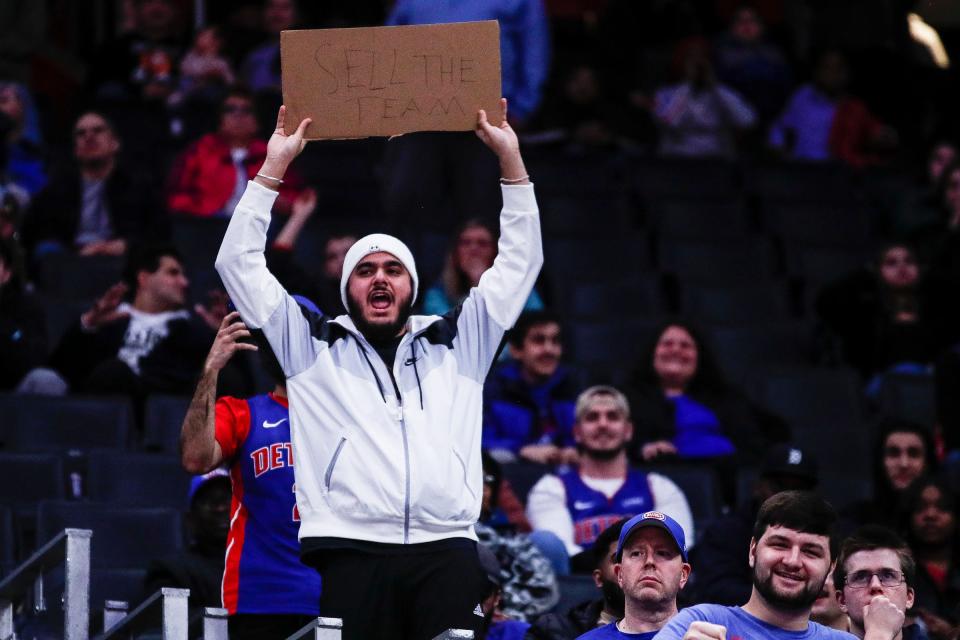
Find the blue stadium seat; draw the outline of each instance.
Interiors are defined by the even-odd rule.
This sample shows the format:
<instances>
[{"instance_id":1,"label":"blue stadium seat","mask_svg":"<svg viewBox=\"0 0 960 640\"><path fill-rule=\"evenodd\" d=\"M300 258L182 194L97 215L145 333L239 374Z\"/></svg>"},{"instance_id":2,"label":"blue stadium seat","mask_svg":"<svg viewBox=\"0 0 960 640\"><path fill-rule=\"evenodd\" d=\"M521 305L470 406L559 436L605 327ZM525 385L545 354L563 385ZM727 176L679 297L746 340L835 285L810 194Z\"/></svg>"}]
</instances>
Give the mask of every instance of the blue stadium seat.
<instances>
[{"instance_id":1,"label":"blue stadium seat","mask_svg":"<svg viewBox=\"0 0 960 640\"><path fill-rule=\"evenodd\" d=\"M756 281L772 277L777 269L776 258L773 248L768 241L761 239L736 240L726 239L722 242L688 241L661 238L658 244L658 256L661 270L673 276L682 284L691 282L721 284L725 285Z\"/></svg>"},{"instance_id":2,"label":"blue stadium seat","mask_svg":"<svg viewBox=\"0 0 960 640\"><path fill-rule=\"evenodd\" d=\"M784 282L750 282L738 285L724 286L716 286L688 284L681 287L681 309L685 317L695 319L700 323L713 325L744 324L785 321L790 319L791 311L788 290Z\"/></svg>"},{"instance_id":3,"label":"blue stadium seat","mask_svg":"<svg viewBox=\"0 0 960 640\"><path fill-rule=\"evenodd\" d=\"M188 275L200 269L210 269L213 265L228 224L227 219L217 217L205 218L200 218L188 216L179 216L171 218L171 235L173 243L177 248L183 257Z\"/></svg>"},{"instance_id":4,"label":"blue stadium seat","mask_svg":"<svg viewBox=\"0 0 960 640\"><path fill-rule=\"evenodd\" d=\"M586 601L599 600L602 596L601 592L594 583L592 576L580 575L569 575L565 576L557 576L560 598L552 611L561 614L565 614L574 607Z\"/></svg>"},{"instance_id":5,"label":"blue stadium seat","mask_svg":"<svg viewBox=\"0 0 960 640\"><path fill-rule=\"evenodd\" d=\"M763 222L765 229L789 243L807 246L861 248L870 246L874 235L874 226L870 215L859 205L830 205L814 203L777 202L766 204L763 208Z\"/></svg>"},{"instance_id":6,"label":"blue stadium seat","mask_svg":"<svg viewBox=\"0 0 960 640\"><path fill-rule=\"evenodd\" d=\"M538 154L534 152L526 155L525 162L540 195L558 194L590 195L620 193L623 189L621 162L609 153L601 153L580 155L551 153L547 154Z\"/></svg>"},{"instance_id":7,"label":"blue stadium seat","mask_svg":"<svg viewBox=\"0 0 960 640\"><path fill-rule=\"evenodd\" d=\"M544 270L560 288L567 287L574 282L596 282L629 278L646 273L651 263L649 239L647 235L633 230L602 238L593 237L565 238L548 237L544 238Z\"/></svg>"},{"instance_id":8,"label":"blue stadium seat","mask_svg":"<svg viewBox=\"0 0 960 640\"><path fill-rule=\"evenodd\" d=\"M743 203L737 201L723 202L677 199L667 199L650 203L647 212L647 220L657 233L664 237L682 239L698 239L710 241L727 238L744 239L752 233L752 226Z\"/></svg>"},{"instance_id":9,"label":"blue stadium seat","mask_svg":"<svg viewBox=\"0 0 960 640\"><path fill-rule=\"evenodd\" d=\"M59 455L44 453L5 453L0 453L0 504L7 506L34 508L39 500L56 500L64 498L65 479L63 462Z\"/></svg>"},{"instance_id":10,"label":"blue stadium seat","mask_svg":"<svg viewBox=\"0 0 960 640\"><path fill-rule=\"evenodd\" d=\"M608 319L614 317L633 317L665 314L666 310L660 280L654 273L622 279L611 277L608 281L576 284L569 293L568 303L562 308L572 317L578 319Z\"/></svg>"},{"instance_id":11,"label":"blue stadium seat","mask_svg":"<svg viewBox=\"0 0 960 640\"><path fill-rule=\"evenodd\" d=\"M721 367L727 374L736 378L760 367L784 365L801 365L810 363L812 356L812 341L808 329L801 323L793 321L783 321L737 326L713 326L706 331L708 346L712 347Z\"/></svg>"},{"instance_id":12,"label":"blue stadium seat","mask_svg":"<svg viewBox=\"0 0 960 640\"><path fill-rule=\"evenodd\" d=\"M106 504L151 507L166 507L174 509L185 509L191 477L181 466L179 457L155 454L116 452L101 452L90 452L87 459L86 495L91 500Z\"/></svg>"},{"instance_id":13,"label":"blue stadium seat","mask_svg":"<svg viewBox=\"0 0 960 640\"><path fill-rule=\"evenodd\" d=\"M805 246L801 244L785 243L784 248L786 266L788 273L801 279L808 284L815 287L827 282L844 276L866 265L871 258L868 251L844 248Z\"/></svg>"},{"instance_id":14,"label":"blue stadium seat","mask_svg":"<svg viewBox=\"0 0 960 640\"><path fill-rule=\"evenodd\" d=\"M102 568L143 568L151 559L163 556L183 547L183 534L180 511L174 509L137 507L125 507L88 502L43 501L39 504L37 519L37 544L42 544L67 527L92 529L94 533L91 555L91 565L94 570Z\"/></svg>"},{"instance_id":15,"label":"blue stadium seat","mask_svg":"<svg viewBox=\"0 0 960 640\"><path fill-rule=\"evenodd\" d=\"M147 398L145 406L144 425L142 440L143 450L174 454L179 454L179 439L182 423L192 398L183 396L161 395L152 395Z\"/></svg>"},{"instance_id":16,"label":"blue stadium seat","mask_svg":"<svg viewBox=\"0 0 960 640\"><path fill-rule=\"evenodd\" d=\"M77 323L82 314L92 307L95 299L82 300L57 298L42 296L40 302L44 312L47 334L48 344L51 350L56 347L67 330Z\"/></svg>"},{"instance_id":17,"label":"blue stadium seat","mask_svg":"<svg viewBox=\"0 0 960 640\"><path fill-rule=\"evenodd\" d=\"M95 256L83 257L67 252L46 255L39 261L37 279L42 290L48 295L68 299L82 300L100 297L110 287L121 280L124 263L124 257L108 256Z\"/></svg>"},{"instance_id":18,"label":"blue stadium seat","mask_svg":"<svg viewBox=\"0 0 960 640\"><path fill-rule=\"evenodd\" d=\"M684 464L675 464L671 465L646 465L642 467L645 471L658 473L669 478L682 490L686 497L692 513L696 530L701 533L707 525L721 515L723 503L716 475L712 467L708 466L696 466Z\"/></svg>"},{"instance_id":19,"label":"blue stadium seat","mask_svg":"<svg viewBox=\"0 0 960 640\"><path fill-rule=\"evenodd\" d=\"M14 512L8 507L4 506L0 506L0 578L5 577L8 572L15 568L18 557L17 546L16 528L14 522Z\"/></svg>"},{"instance_id":20,"label":"blue stadium seat","mask_svg":"<svg viewBox=\"0 0 960 640\"><path fill-rule=\"evenodd\" d=\"M880 417L901 419L927 427L932 431L937 421L934 382L933 375L916 375L888 373L884 375L878 406Z\"/></svg>"},{"instance_id":21,"label":"blue stadium seat","mask_svg":"<svg viewBox=\"0 0 960 640\"><path fill-rule=\"evenodd\" d=\"M502 465L502 474L504 479L508 481L513 491L521 502L525 504L528 495L533 486L546 474L552 471L548 466L525 461L519 461Z\"/></svg>"},{"instance_id":22,"label":"blue stadium seat","mask_svg":"<svg viewBox=\"0 0 960 640\"><path fill-rule=\"evenodd\" d=\"M3 428L4 441L8 449L22 451L60 451L72 449L121 448L128 446L133 423L133 412L129 398L111 397L55 397L18 394L0 394L0 415L4 415Z\"/></svg>"},{"instance_id":23,"label":"blue stadium seat","mask_svg":"<svg viewBox=\"0 0 960 640\"><path fill-rule=\"evenodd\" d=\"M545 196L539 200L540 217L543 234L550 237L565 236L573 236L577 237L592 236L605 239L609 237L611 228L626 229L631 223L631 213L624 198L618 194L600 196L596 195L580 196L563 195Z\"/></svg>"},{"instance_id":24,"label":"blue stadium seat","mask_svg":"<svg viewBox=\"0 0 960 640\"><path fill-rule=\"evenodd\" d=\"M654 200L659 198L680 196L687 199L732 200L737 196L737 188L738 178L735 166L730 163L714 160L672 159L658 158L652 161L641 161L629 167L629 177L633 190L643 199Z\"/></svg>"},{"instance_id":25,"label":"blue stadium seat","mask_svg":"<svg viewBox=\"0 0 960 640\"><path fill-rule=\"evenodd\" d=\"M793 162L786 163L748 167L744 175L745 188L750 193L767 200L778 199L783 200L825 202L851 202L858 196L850 169L842 165L827 163L809 163Z\"/></svg>"},{"instance_id":26,"label":"blue stadium seat","mask_svg":"<svg viewBox=\"0 0 960 640\"><path fill-rule=\"evenodd\" d=\"M609 382L620 373L633 370L636 366L641 350L653 340L655 331L664 321L659 318L631 319L614 318L599 322L586 323L580 322L570 324L566 331L567 344L573 352L574 361L580 366L593 373L595 380L598 374L609 374L605 377Z\"/></svg>"}]
</instances>

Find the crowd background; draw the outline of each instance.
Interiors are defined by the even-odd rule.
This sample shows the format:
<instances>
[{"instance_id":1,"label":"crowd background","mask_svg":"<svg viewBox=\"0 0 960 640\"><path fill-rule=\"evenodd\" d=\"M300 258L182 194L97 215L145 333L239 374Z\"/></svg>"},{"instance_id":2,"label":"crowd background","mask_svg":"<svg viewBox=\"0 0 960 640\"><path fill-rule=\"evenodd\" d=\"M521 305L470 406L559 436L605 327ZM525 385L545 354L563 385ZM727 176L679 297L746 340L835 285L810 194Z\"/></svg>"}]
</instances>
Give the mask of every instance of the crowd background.
<instances>
[{"instance_id":1,"label":"crowd background","mask_svg":"<svg viewBox=\"0 0 960 640\"><path fill-rule=\"evenodd\" d=\"M485 409L485 439L497 477L510 481L511 533L530 529L522 514L527 492L551 466L576 463L572 403L589 384L612 383L631 399L630 462L671 478L687 496L697 533L754 509L770 446L787 442L817 459L819 488L854 524L881 521L900 530L934 569L925 604L950 626L960 624L959 556L921 524L924 509L948 515L955 541L955 495L960 486L960 152L960 9L947 3L902 1L734 0L486 0L473 3L474 18L500 17L504 50L504 87L541 208L546 262L524 318L490 376ZM168 554L217 552L196 513L179 522L189 481L175 458L180 421L217 326L230 307L212 265L231 210L261 161L280 101L279 32L284 29L365 26L443 20L417 3L153 0L23 1L0 7L0 400L1 412L0 565L9 569L67 521L98 523L93 598L142 595L147 562ZM378 139L310 143L289 174L275 209L267 260L289 290L306 295L327 313L340 313L339 266L353 239L372 230L391 231L410 245L418 261L424 312L439 314L462 299L496 255L496 174L469 134L417 134L395 142ZM220 377L221 392L244 397L273 387L254 359L241 359ZM561 577L561 609L583 583ZM689 592L722 601L696 575ZM485 504L485 513L502 529L508 518Z\"/></svg>"}]
</instances>

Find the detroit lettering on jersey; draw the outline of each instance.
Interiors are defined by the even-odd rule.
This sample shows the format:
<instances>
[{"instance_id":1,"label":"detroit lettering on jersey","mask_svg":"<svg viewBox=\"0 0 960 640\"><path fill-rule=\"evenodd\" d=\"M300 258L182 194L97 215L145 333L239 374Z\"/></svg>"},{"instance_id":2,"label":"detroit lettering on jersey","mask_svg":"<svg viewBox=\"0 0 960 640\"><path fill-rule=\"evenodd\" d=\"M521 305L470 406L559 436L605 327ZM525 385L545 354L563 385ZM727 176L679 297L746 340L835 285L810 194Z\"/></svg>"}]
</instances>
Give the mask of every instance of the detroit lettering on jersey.
<instances>
[{"instance_id":1,"label":"detroit lettering on jersey","mask_svg":"<svg viewBox=\"0 0 960 640\"><path fill-rule=\"evenodd\" d=\"M626 479L618 491L611 498L585 484L579 474L574 469L558 475L565 488L567 506L574 524L574 542L585 549L591 547L602 531L623 518L632 516L655 508L646 473L636 470L629 471Z\"/></svg>"},{"instance_id":2,"label":"detroit lettering on jersey","mask_svg":"<svg viewBox=\"0 0 960 640\"><path fill-rule=\"evenodd\" d=\"M298 533L300 517L296 506L292 447L290 443L289 413L285 400L268 394L244 400L224 397L217 401L216 418L217 439L226 457L231 461L230 470L234 491L222 589L223 606L231 613L260 614L293 614L318 615L320 579L316 571L300 563Z\"/></svg>"}]
</instances>

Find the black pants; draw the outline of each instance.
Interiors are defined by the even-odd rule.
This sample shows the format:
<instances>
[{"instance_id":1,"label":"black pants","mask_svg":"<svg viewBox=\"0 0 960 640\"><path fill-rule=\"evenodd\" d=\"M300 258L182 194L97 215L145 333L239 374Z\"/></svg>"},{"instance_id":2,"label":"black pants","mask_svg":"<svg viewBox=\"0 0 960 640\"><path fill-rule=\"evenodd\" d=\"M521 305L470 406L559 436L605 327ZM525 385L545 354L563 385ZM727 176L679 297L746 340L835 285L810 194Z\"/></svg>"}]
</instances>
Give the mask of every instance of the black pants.
<instances>
[{"instance_id":1,"label":"black pants","mask_svg":"<svg viewBox=\"0 0 960 640\"><path fill-rule=\"evenodd\" d=\"M343 619L343 640L430 640L450 628L479 631L484 619L478 609L486 587L486 579L479 564L475 544L455 548L421 553L405 551L394 555L352 550L324 551L319 568L323 582L320 604L321 616Z\"/></svg>"},{"instance_id":2,"label":"black pants","mask_svg":"<svg viewBox=\"0 0 960 640\"><path fill-rule=\"evenodd\" d=\"M316 618L307 615L281 614L271 615L265 614L236 614L229 617L228 622L229 640L284 640Z\"/></svg>"}]
</instances>

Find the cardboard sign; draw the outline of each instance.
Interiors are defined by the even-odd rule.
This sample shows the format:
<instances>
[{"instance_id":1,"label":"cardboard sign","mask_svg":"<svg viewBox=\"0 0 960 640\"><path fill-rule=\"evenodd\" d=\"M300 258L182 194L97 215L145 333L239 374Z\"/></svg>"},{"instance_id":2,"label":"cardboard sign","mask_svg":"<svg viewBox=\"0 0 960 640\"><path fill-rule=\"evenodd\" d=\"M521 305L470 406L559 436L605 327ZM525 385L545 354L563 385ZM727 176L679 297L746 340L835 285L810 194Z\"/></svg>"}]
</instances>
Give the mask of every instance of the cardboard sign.
<instances>
[{"instance_id":1,"label":"cardboard sign","mask_svg":"<svg viewBox=\"0 0 960 640\"><path fill-rule=\"evenodd\" d=\"M285 129L291 134L305 116L313 118L305 136L310 139L388 136L417 131L450 131L475 129L478 108L486 109L490 123L499 124L501 119L499 101L501 95L499 29L497 21L430 25L287 31L281 33L281 54L283 97L287 110Z\"/></svg>"}]
</instances>

